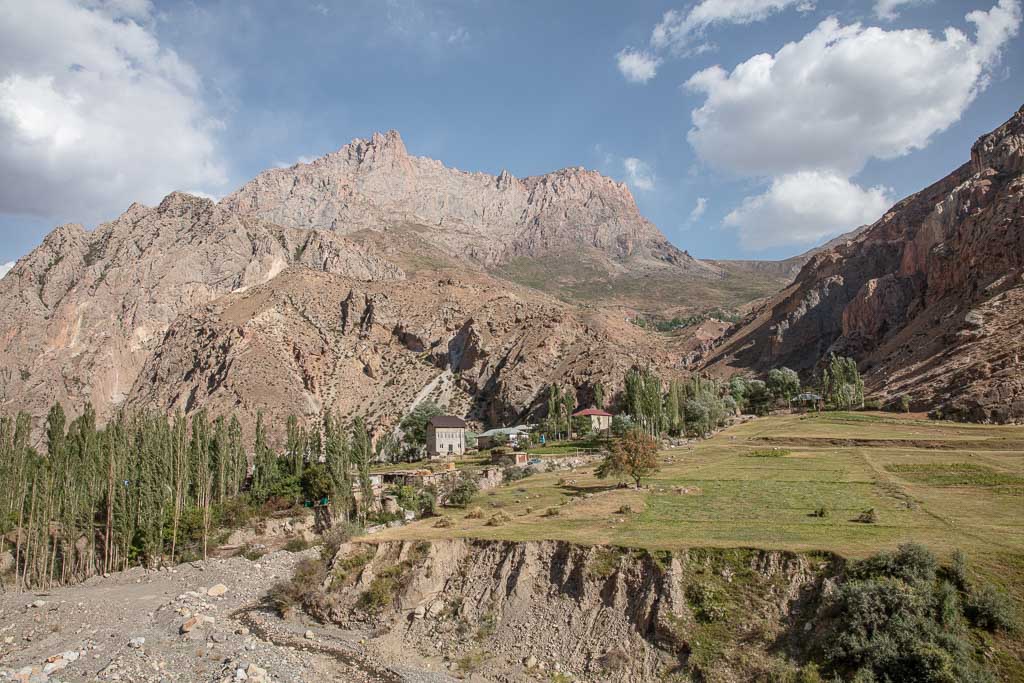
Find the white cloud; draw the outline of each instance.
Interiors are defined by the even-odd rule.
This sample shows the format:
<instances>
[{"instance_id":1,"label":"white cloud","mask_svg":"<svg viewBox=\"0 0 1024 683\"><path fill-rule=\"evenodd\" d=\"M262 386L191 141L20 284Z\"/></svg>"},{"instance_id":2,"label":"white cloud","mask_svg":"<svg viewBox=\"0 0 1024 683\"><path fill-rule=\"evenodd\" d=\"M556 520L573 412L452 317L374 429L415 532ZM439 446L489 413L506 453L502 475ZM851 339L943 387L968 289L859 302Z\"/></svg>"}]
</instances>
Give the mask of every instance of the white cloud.
<instances>
[{"instance_id":1,"label":"white cloud","mask_svg":"<svg viewBox=\"0 0 1024 683\"><path fill-rule=\"evenodd\" d=\"M746 198L739 207L725 217L725 225L737 228L743 247L756 250L779 245L810 245L858 226L871 223L878 219L893 202L886 188L882 187L863 189L842 176L830 172L802 171L777 177L765 194Z\"/></svg>"},{"instance_id":2,"label":"white cloud","mask_svg":"<svg viewBox=\"0 0 1024 683\"><path fill-rule=\"evenodd\" d=\"M152 21L149 3L138 0L37 0L27 3L14 0L0 0L0 212L30 214L92 222L111 218L136 200L153 204L174 189L189 187L205 190L221 187L227 176L218 156L214 135L220 124L206 112L201 99L201 79L191 66L160 44L148 24Z\"/></svg>"},{"instance_id":3,"label":"white cloud","mask_svg":"<svg viewBox=\"0 0 1024 683\"><path fill-rule=\"evenodd\" d=\"M705 197L698 197L695 205L689 216L689 222L695 222L703 216L706 210L707 200Z\"/></svg>"},{"instance_id":4,"label":"white cloud","mask_svg":"<svg viewBox=\"0 0 1024 683\"><path fill-rule=\"evenodd\" d=\"M985 87L1006 43L1017 33L1021 20L1020 0L1001 0L988 11L973 11L964 18L975 27L973 38L957 28L947 28L938 38L925 30L888 30L856 24L844 26L831 17L797 42L789 43L774 54L758 54L728 72L717 66L695 73L685 85L706 98L692 114L693 127L687 136L700 159L718 168L746 176L773 178L766 193L748 198L727 217L724 224L738 228L743 246L755 249L784 244L808 244L878 218L891 201L885 188L864 189L850 180L871 159L894 158L927 146L934 135L951 126Z\"/></svg>"},{"instance_id":5,"label":"white cloud","mask_svg":"<svg viewBox=\"0 0 1024 683\"><path fill-rule=\"evenodd\" d=\"M647 52L627 48L620 51L616 56L618 69L629 82L640 83L645 83L654 77L661 62L659 58Z\"/></svg>"},{"instance_id":6,"label":"white cloud","mask_svg":"<svg viewBox=\"0 0 1024 683\"><path fill-rule=\"evenodd\" d=\"M905 5L916 5L923 4L931 0L876 0L874 7L874 13L878 18L889 21L896 19L899 15L898 8Z\"/></svg>"},{"instance_id":7,"label":"white cloud","mask_svg":"<svg viewBox=\"0 0 1024 683\"><path fill-rule=\"evenodd\" d=\"M953 124L988 82L988 73L999 58L1002 47L1016 33L1021 20L1019 0L1002 0L988 12L974 11L965 18L977 28L974 41L956 28L948 28L938 39L925 30L887 31L877 27L843 26L834 18L827 19L799 41L787 44L774 54L758 54L727 72L718 65L694 74L686 87L707 97L702 105L692 112L693 127L687 137L701 158L715 166L747 175L772 175L810 169L828 169L851 175L860 170L869 158L893 158L927 146L932 136Z\"/></svg>"},{"instance_id":8,"label":"white cloud","mask_svg":"<svg viewBox=\"0 0 1024 683\"><path fill-rule=\"evenodd\" d=\"M14 262L8 262L6 263L0 264L0 280L12 269L15 264Z\"/></svg>"},{"instance_id":9,"label":"white cloud","mask_svg":"<svg viewBox=\"0 0 1024 683\"><path fill-rule=\"evenodd\" d=\"M644 191L650 191L654 189L656 181L655 177L650 167L646 162L634 157L628 157L623 160L623 166L626 176L626 182L632 187L637 190Z\"/></svg>"},{"instance_id":10,"label":"white cloud","mask_svg":"<svg viewBox=\"0 0 1024 683\"><path fill-rule=\"evenodd\" d=\"M651 46L659 50L669 50L678 55L683 55L701 51L705 46L701 44L705 29L711 25L723 23L740 24L747 24L763 20L774 14L795 6L803 12L813 8L813 3L809 3L805 0L703 0L686 12L671 9L665 13L660 23L654 27L651 38Z\"/></svg>"}]
</instances>

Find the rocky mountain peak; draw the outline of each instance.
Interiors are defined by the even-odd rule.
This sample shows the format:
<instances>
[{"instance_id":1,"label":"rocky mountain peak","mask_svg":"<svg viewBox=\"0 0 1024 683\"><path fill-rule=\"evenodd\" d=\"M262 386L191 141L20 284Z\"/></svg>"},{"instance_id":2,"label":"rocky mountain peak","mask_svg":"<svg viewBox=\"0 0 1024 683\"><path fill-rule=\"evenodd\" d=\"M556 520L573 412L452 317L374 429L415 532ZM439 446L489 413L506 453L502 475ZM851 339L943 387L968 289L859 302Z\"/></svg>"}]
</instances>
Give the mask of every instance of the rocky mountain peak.
<instances>
[{"instance_id":1,"label":"rocky mountain peak","mask_svg":"<svg viewBox=\"0 0 1024 683\"><path fill-rule=\"evenodd\" d=\"M974 173L981 173L988 169L1007 174L1019 174L1024 172L1024 105L1008 121L991 133L980 138L971 149L971 165Z\"/></svg>"},{"instance_id":2,"label":"rocky mountain peak","mask_svg":"<svg viewBox=\"0 0 1024 683\"><path fill-rule=\"evenodd\" d=\"M692 266L702 272L709 270L673 246L655 226L643 218L627 185L582 167L572 167L519 180L505 169L497 176L450 169L437 160L409 155L398 132L375 133L369 140L356 139L336 152L310 163L265 171L219 203L227 210L287 227L324 228L346 233L408 225L422 225L424 238L449 255L460 258L468 256L486 265L500 264L514 257L535 256L587 247L604 253L611 260L620 261L637 256L646 263L676 268Z\"/></svg>"}]
</instances>

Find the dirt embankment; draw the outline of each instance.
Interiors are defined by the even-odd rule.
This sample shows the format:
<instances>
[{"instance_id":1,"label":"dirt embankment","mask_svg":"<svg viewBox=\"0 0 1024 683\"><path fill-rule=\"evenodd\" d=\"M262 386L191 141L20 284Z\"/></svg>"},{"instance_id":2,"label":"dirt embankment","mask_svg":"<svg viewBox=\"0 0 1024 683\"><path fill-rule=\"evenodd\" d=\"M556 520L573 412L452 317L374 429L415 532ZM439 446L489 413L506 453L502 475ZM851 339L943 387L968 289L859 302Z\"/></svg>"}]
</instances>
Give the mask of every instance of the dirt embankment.
<instances>
[{"instance_id":1,"label":"dirt embankment","mask_svg":"<svg viewBox=\"0 0 1024 683\"><path fill-rule=\"evenodd\" d=\"M435 542L392 542L344 545L328 564L324 586L306 601L312 615L345 628L374 628L376 635L367 646L396 661L413 654L476 680L526 681L560 676L585 681L650 681L675 673L711 680L742 680L754 675L792 673L796 667L784 656L818 606L823 583L838 573L838 563L831 558L749 550L699 551L653 553L608 547L585 547L554 541L514 543L457 539Z\"/></svg>"}]
</instances>

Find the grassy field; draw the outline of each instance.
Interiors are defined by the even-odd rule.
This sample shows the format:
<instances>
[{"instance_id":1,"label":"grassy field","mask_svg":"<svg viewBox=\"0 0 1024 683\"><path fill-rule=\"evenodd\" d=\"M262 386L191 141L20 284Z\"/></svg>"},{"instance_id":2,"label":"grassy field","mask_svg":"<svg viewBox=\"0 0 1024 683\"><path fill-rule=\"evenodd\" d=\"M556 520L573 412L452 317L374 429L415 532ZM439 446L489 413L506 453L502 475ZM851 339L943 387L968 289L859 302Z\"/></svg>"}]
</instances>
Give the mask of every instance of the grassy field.
<instances>
[{"instance_id":1,"label":"grassy field","mask_svg":"<svg viewBox=\"0 0 1024 683\"><path fill-rule=\"evenodd\" d=\"M834 552L847 557L861 557L912 540L924 543L945 558L957 547L966 551L981 570L1000 579L1021 599L1024 586L1024 427L956 424L864 413L812 415L763 418L730 428L692 447L661 452L662 470L646 481L643 491L617 488L614 482L597 480L591 468L570 472L543 473L480 495L467 510L449 509L442 511L454 524L441 528L433 518L386 531L373 539L425 539L457 536L512 540L556 539L591 544L609 544L656 549L699 547L743 547ZM863 512L874 509L876 523L857 522ZM511 517L511 522L488 524L500 510ZM780 449L783 456L751 457L772 448ZM480 517L468 513L477 506ZM826 516L814 516L822 508Z\"/></svg>"}]
</instances>

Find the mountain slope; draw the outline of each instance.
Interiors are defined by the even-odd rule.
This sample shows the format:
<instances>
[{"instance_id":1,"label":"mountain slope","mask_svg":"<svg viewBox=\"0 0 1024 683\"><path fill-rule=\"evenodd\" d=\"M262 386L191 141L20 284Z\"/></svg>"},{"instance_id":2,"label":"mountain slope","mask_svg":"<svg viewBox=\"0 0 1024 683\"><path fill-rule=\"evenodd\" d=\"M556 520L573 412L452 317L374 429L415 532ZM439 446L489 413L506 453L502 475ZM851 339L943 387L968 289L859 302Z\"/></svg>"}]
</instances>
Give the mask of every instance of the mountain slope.
<instances>
[{"instance_id":1,"label":"mountain slope","mask_svg":"<svg viewBox=\"0 0 1024 683\"><path fill-rule=\"evenodd\" d=\"M400 280L405 276L398 267L332 232L284 229L256 220L232 215L206 200L175 192L154 209L135 204L116 220L87 233L80 225L64 225L53 231L35 251L18 262L0 284L0 411L25 410L40 417L54 400L62 400L73 414L91 400L102 420L124 403L146 358L163 343L165 332L180 314L224 294L265 283L293 263L365 280Z\"/></svg>"},{"instance_id":2,"label":"mountain slope","mask_svg":"<svg viewBox=\"0 0 1024 683\"><path fill-rule=\"evenodd\" d=\"M627 187L594 171L572 167L543 175L518 179L506 171L497 176L449 169L436 160L409 155L397 131L375 134L368 140L357 139L337 151L306 164L265 171L220 202L225 208L245 216L255 216L286 227L329 228L346 234L363 229L386 230L392 225L421 224L428 240L452 255L474 259L488 266L519 256L533 257L591 246L615 261L709 272L715 271L673 246L655 226L642 217Z\"/></svg>"},{"instance_id":3,"label":"mountain slope","mask_svg":"<svg viewBox=\"0 0 1024 683\"><path fill-rule=\"evenodd\" d=\"M829 352L857 358L869 388L884 397L909 396L914 405L967 419L1000 421L1024 419L1024 179L1024 107L1007 122L972 147L971 160L939 182L902 201L854 239L814 255L802 269L795 282L730 331L703 362L703 368L720 373L785 365L809 374Z\"/></svg>"}]
</instances>

